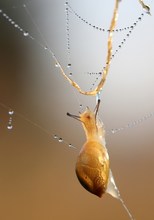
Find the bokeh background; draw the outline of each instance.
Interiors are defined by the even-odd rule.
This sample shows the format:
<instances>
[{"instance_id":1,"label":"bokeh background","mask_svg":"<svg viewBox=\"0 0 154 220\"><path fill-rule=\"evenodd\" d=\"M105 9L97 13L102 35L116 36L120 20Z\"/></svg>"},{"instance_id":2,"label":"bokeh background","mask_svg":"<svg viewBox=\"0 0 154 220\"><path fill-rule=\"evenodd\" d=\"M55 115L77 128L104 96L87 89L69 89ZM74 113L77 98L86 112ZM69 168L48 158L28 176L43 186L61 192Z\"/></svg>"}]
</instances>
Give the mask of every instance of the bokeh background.
<instances>
[{"instance_id":1,"label":"bokeh background","mask_svg":"<svg viewBox=\"0 0 154 220\"><path fill-rule=\"evenodd\" d=\"M0 220L56 220L65 219L70 220L74 219L103 220L125 220L129 219L119 201L106 194L101 200L89 193L80 186L74 171L75 164L78 153L85 140L84 133L80 123L66 116L66 111L77 115L80 110L79 104L83 104L83 110L87 105L94 110L95 104L95 97L89 97L78 94L63 78L48 51L42 48L39 44L46 46L46 41L68 74L67 63L66 14L64 0L34 0L30 1L16 0L0 0L0 8L22 28L33 36L34 40L26 37L5 18L0 13L0 155ZM154 79L153 68L154 34L153 1L146 0L147 4L151 5L151 16L144 14L142 21L137 24L134 30L121 49L118 47L127 32L117 32L114 36L113 52L118 48L118 52L112 62L108 77L101 96L100 116L104 123L107 133L106 140L111 162L111 167L118 187L125 202L137 220L153 220L154 194L154 163L153 159L154 151L153 145L154 141L154 122L153 117L132 128L112 134L110 129L119 128L139 119L154 111ZM70 35L72 74L72 78L76 80L82 88L86 90L90 88L96 77L88 75L87 72L99 72L105 64L107 37L107 33L97 31L85 24L70 13ZM114 1L87 0L81 1L69 0L71 6L84 18L94 24L108 29L112 15ZM133 25L143 11L137 0L121 1L117 29ZM9 117L8 112L9 108L14 110L12 131L7 129ZM69 143L73 144L76 148L69 148L65 142L60 143L52 137L54 133ZM26 4L27 13L22 4Z\"/></svg>"}]
</instances>

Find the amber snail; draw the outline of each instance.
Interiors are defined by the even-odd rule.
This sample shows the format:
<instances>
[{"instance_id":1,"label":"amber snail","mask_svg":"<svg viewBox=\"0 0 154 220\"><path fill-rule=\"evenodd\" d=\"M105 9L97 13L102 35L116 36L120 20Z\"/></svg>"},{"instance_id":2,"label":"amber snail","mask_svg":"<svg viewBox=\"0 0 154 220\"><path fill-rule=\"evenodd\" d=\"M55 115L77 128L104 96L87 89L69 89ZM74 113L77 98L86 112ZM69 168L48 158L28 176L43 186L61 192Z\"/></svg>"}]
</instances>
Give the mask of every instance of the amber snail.
<instances>
[{"instance_id":1,"label":"amber snail","mask_svg":"<svg viewBox=\"0 0 154 220\"><path fill-rule=\"evenodd\" d=\"M123 206L127 212L131 220L134 220L133 216L132 216L121 197L118 188L117 188L110 168L110 164L108 152L106 147L105 136L105 131L103 123L98 116L98 111L100 104L100 100L98 100L97 104L94 111L91 110L87 107L85 111L78 116L67 113L67 115L73 118L78 120L82 123L86 136L86 141L81 149L77 159L75 171L79 181L83 187L91 193L99 197L102 197L104 193L108 193L114 197L120 200Z\"/></svg>"}]
</instances>

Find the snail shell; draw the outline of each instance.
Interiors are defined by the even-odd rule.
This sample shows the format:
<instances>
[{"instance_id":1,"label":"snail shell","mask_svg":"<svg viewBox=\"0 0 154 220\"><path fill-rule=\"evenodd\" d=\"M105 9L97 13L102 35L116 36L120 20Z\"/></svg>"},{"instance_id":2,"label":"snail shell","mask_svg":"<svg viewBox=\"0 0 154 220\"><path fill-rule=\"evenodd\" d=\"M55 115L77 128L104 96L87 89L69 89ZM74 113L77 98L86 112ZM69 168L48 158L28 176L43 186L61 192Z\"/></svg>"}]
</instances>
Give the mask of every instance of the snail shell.
<instances>
[{"instance_id":1,"label":"snail shell","mask_svg":"<svg viewBox=\"0 0 154 220\"><path fill-rule=\"evenodd\" d=\"M76 174L82 186L87 190L93 194L97 195L98 197L102 197L102 196L105 192L107 188L108 181L109 175L109 157L106 149L99 141L95 140L90 140L92 141L87 141L82 148L76 162Z\"/></svg>"}]
</instances>

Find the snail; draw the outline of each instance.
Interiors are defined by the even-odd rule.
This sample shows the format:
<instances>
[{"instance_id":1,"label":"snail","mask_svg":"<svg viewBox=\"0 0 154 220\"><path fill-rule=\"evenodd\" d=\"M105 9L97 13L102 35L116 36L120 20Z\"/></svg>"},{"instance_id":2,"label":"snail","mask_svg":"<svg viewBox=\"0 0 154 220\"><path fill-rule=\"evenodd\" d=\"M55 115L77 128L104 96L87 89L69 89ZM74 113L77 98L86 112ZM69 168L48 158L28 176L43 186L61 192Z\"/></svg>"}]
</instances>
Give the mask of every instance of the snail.
<instances>
[{"instance_id":1,"label":"snail","mask_svg":"<svg viewBox=\"0 0 154 220\"><path fill-rule=\"evenodd\" d=\"M112 176L110 170L110 166L109 157L106 146L105 139L105 131L104 126L102 122L97 115L100 104L100 100L98 100L98 102L96 106L94 111L91 110L87 107L85 111L81 114L78 116L67 113L67 115L73 118L78 120L82 123L86 136L86 141L81 149L77 159L75 171L79 181L83 187L91 193L99 197L102 197L105 192L110 190L108 190L108 188L110 180ZM117 191L113 193L116 195L118 193Z\"/></svg>"},{"instance_id":2,"label":"snail","mask_svg":"<svg viewBox=\"0 0 154 220\"><path fill-rule=\"evenodd\" d=\"M98 112L100 104L100 100L99 98L94 111L91 110L87 107L85 111L79 114L79 116L67 113L67 115L81 122L85 132L86 136L86 141L82 147L79 153L76 163L75 171L78 179L81 184L86 190L95 195L101 198L105 193L107 193L119 200L129 216L131 220L135 220L134 219L121 197L120 193L115 183L110 166L110 162L105 140L105 131L103 123L98 116Z\"/></svg>"}]
</instances>

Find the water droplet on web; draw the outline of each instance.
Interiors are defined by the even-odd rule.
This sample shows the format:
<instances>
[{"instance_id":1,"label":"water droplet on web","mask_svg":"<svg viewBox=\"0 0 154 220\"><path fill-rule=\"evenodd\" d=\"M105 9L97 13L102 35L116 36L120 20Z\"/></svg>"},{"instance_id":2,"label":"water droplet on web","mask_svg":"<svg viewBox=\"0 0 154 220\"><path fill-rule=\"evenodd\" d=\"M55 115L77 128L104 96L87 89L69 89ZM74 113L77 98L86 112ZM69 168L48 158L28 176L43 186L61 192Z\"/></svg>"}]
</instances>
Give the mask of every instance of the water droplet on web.
<instances>
[{"instance_id":1,"label":"water droplet on web","mask_svg":"<svg viewBox=\"0 0 154 220\"><path fill-rule=\"evenodd\" d=\"M111 129L112 134L115 134L115 129Z\"/></svg>"},{"instance_id":2,"label":"water droplet on web","mask_svg":"<svg viewBox=\"0 0 154 220\"><path fill-rule=\"evenodd\" d=\"M26 30L23 34L26 38L29 34Z\"/></svg>"},{"instance_id":3,"label":"water droplet on web","mask_svg":"<svg viewBox=\"0 0 154 220\"><path fill-rule=\"evenodd\" d=\"M61 138L60 137L58 141L61 143L63 142L63 139Z\"/></svg>"},{"instance_id":4,"label":"water droplet on web","mask_svg":"<svg viewBox=\"0 0 154 220\"><path fill-rule=\"evenodd\" d=\"M55 63L55 67L58 68L59 66L59 64L57 63Z\"/></svg>"},{"instance_id":5,"label":"water droplet on web","mask_svg":"<svg viewBox=\"0 0 154 220\"><path fill-rule=\"evenodd\" d=\"M69 76L72 76L72 73L69 73Z\"/></svg>"},{"instance_id":6,"label":"water droplet on web","mask_svg":"<svg viewBox=\"0 0 154 220\"><path fill-rule=\"evenodd\" d=\"M9 130L13 129L13 125L12 124L8 124L7 127L8 131Z\"/></svg>"},{"instance_id":7,"label":"water droplet on web","mask_svg":"<svg viewBox=\"0 0 154 220\"><path fill-rule=\"evenodd\" d=\"M67 68L70 68L71 66L71 64L69 64L68 63Z\"/></svg>"},{"instance_id":8,"label":"water droplet on web","mask_svg":"<svg viewBox=\"0 0 154 220\"><path fill-rule=\"evenodd\" d=\"M16 28L20 27L16 24L14 24L14 27Z\"/></svg>"},{"instance_id":9,"label":"water droplet on web","mask_svg":"<svg viewBox=\"0 0 154 220\"><path fill-rule=\"evenodd\" d=\"M11 108L8 112L9 115L13 115L14 113L14 112Z\"/></svg>"},{"instance_id":10,"label":"water droplet on web","mask_svg":"<svg viewBox=\"0 0 154 220\"><path fill-rule=\"evenodd\" d=\"M4 12L3 15L5 18L7 16Z\"/></svg>"},{"instance_id":11,"label":"water droplet on web","mask_svg":"<svg viewBox=\"0 0 154 220\"><path fill-rule=\"evenodd\" d=\"M57 139L58 138L57 135L54 135L54 139Z\"/></svg>"}]
</instances>

